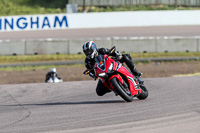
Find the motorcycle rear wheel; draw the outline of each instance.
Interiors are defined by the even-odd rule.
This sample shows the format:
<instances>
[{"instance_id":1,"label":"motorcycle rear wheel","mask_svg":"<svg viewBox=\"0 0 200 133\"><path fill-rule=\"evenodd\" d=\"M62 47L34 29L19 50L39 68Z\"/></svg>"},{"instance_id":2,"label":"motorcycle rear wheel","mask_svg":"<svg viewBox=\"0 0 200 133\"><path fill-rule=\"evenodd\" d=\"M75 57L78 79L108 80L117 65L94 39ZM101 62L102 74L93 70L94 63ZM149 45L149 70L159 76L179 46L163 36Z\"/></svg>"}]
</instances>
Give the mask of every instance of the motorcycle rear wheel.
<instances>
[{"instance_id":1,"label":"motorcycle rear wheel","mask_svg":"<svg viewBox=\"0 0 200 133\"><path fill-rule=\"evenodd\" d=\"M133 101L133 97L131 93L130 94L130 89L128 93L126 90L126 88L124 88L122 84L121 85L121 81L120 83L117 78L116 79L115 77L110 80L110 81L112 85L117 93L119 95L127 102L132 102Z\"/></svg>"}]
</instances>

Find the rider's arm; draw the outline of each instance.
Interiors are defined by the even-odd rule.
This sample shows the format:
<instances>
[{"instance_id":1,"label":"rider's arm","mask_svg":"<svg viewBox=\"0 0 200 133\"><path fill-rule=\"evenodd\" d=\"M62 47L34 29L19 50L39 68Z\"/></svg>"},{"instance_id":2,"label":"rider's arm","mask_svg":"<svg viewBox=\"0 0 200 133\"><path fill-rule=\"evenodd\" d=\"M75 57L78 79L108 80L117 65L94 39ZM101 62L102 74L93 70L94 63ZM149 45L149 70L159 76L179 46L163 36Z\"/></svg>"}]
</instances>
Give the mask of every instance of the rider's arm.
<instances>
[{"instance_id":1,"label":"rider's arm","mask_svg":"<svg viewBox=\"0 0 200 133\"><path fill-rule=\"evenodd\" d=\"M104 54L108 54L109 53L109 49L105 48L99 48L98 51L98 53L104 55ZM119 51L116 51L111 54L110 55L110 56L114 56L114 57L118 58L119 61L122 57L122 56Z\"/></svg>"},{"instance_id":2,"label":"rider's arm","mask_svg":"<svg viewBox=\"0 0 200 133\"><path fill-rule=\"evenodd\" d=\"M85 61L85 67L88 69L92 69L94 67L95 61L95 60L90 59L86 58Z\"/></svg>"},{"instance_id":3,"label":"rider's arm","mask_svg":"<svg viewBox=\"0 0 200 133\"><path fill-rule=\"evenodd\" d=\"M96 51L98 51L98 53L104 55L104 54L108 54L109 49L105 48L100 48Z\"/></svg>"},{"instance_id":4,"label":"rider's arm","mask_svg":"<svg viewBox=\"0 0 200 133\"><path fill-rule=\"evenodd\" d=\"M61 78L56 72L56 76L60 81Z\"/></svg>"},{"instance_id":5,"label":"rider's arm","mask_svg":"<svg viewBox=\"0 0 200 133\"><path fill-rule=\"evenodd\" d=\"M89 70L93 69L95 62L94 60L89 60L87 57L85 60L85 67ZM89 72L89 76L95 80L96 80L97 76L96 78L95 74L94 70L93 70Z\"/></svg>"}]
</instances>

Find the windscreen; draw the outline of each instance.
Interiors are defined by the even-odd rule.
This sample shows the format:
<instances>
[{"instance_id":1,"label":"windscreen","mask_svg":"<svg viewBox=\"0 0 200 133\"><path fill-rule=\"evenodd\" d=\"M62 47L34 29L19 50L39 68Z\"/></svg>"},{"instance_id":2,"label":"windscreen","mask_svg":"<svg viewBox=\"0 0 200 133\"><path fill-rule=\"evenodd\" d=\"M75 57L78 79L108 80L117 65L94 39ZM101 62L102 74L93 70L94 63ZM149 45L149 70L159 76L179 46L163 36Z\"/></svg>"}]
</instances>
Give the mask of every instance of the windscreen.
<instances>
[{"instance_id":1,"label":"windscreen","mask_svg":"<svg viewBox=\"0 0 200 133\"><path fill-rule=\"evenodd\" d=\"M103 70L105 69L104 59L104 55L99 55L95 58L95 62L96 62L98 67Z\"/></svg>"}]
</instances>

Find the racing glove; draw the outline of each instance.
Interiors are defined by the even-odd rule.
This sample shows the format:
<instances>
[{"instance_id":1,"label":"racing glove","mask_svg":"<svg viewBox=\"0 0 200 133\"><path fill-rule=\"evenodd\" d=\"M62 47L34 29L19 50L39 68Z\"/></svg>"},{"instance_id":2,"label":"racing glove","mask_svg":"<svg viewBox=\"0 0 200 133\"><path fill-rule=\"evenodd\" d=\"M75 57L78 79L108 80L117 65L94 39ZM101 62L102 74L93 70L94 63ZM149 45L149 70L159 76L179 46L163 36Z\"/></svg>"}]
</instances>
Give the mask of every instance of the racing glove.
<instances>
[{"instance_id":1,"label":"racing glove","mask_svg":"<svg viewBox=\"0 0 200 133\"><path fill-rule=\"evenodd\" d=\"M95 80L97 79L97 78L94 73L94 71L86 70L82 73L86 75L89 74L89 76Z\"/></svg>"}]
</instances>

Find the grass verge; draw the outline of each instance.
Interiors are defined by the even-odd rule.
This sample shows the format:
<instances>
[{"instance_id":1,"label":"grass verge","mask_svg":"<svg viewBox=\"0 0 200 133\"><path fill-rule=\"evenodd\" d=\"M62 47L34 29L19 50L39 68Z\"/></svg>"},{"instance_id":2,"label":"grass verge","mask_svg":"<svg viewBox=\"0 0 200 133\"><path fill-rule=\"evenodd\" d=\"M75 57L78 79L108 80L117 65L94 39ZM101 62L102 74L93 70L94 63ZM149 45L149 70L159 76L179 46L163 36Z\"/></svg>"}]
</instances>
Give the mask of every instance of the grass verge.
<instances>
[{"instance_id":1,"label":"grass verge","mask_svg":"<svg viewBox=\"0 0 200 133\"><path fill-rule=\"evenodd\" d=\"M21 71L33 71L40 70L44 70L48 71L50 68L54 67L58 68L62 67L63 68L78 67L83 67L83 68L85 67L84 64L77 64L73 65L51 65L37 66L24 66L10 67L2 67L1 66L0 71L10 72L15 71L23 72Z\"/></svg>"},{"instance_id":2,"label":"grass verge","mask_svg":"<svg viewBox=\"0 0 200 133\"><path fill-rule=\"evenodd\" d=\"M66 6L65 6L67 2L66 0L1 0L0 3L0 8L1 8L0 12L0 16L22 15L42 14L51 14L62 13L66 13ZM86 8L87 12L104 12L123 11L142 11L161 10L173 10L175 9L174 5L145 5L129 6L125 5L127 6L103 6L99 7L95 6L87 6ZM199 10L200 8L200 7L186 7L177 5L177 10ZM83 6L79 6L78 8L78 12L83 12Z\"/></svg>"},{"instance_id":3,"label":"grass verge","mask_svg":"<svg viewBox=\"0 0 200 133\"><path fill-rule=\"evenodd\" d=\"M83 60L85 59L85 55L83 54L56 54L54 55L27 55L9 56L0 56L0 64L4 64L21 63L36 62L53 61L61 61L78 60ZM177 52L175 53L130 53L130 55L134 58L156 58L163 57L161 58L170 57L198 57L200 56L200 52Z\"/></svg>"},{"instance_id":4,"label":"grass verge","mask_svg":"<svg viewBox=\"0 0 200 133\"><path fill-rule=\"evenodd\" d=\"M0 16L20 15L40 14L49 14L62 13L66 13L66 9L65 6L66 0L52 1L52 0L48 2L48 0L1 0L0 3Z\"/></svg>"},{"instance_id":5,"label":"grass verge","mask_svg":"<svg viewBox=\"0 0 200 133\"><path fill-rule=\"evenodd\" d=\"M150 5L144 6L146 5L141 5L139 6L121 6L109 7L111 6L103 7L94 7L96 6L87 7L87 11L90 12L105 12L120 11L146 11L161 10L175 10L175 7L174 6L166 5ZM199 10L200 8L200 7L191 7L177 6L177 10Z\"/></svg>"},{"instance_id":6,"label":"grass verge","mask_svg":"<svg viewBox=\"0 0 200 133\"><path fill-rule=\"evenodd\" d=\"M199 71L198 73L189 74L179 75L175 75L172 77L181 77L194 76L200 76L200 75Z\"/></svg>"},{"instance_id":7,"label":"grass verge","mask_svg":"<svg viewBox=\"0 0 200 133\"><path fill-rule=\"evenodd\" d=\"M57 54L53 55L26 55L10 56L0 56L0 64L4 64L21 63L36 62L53 61L60 61L77 60L82 60L86 57L82 54Z\"/></svg>"}]
</instances>

